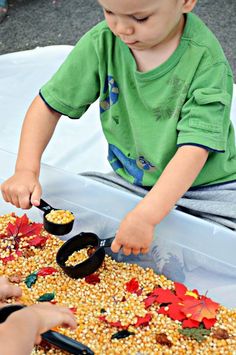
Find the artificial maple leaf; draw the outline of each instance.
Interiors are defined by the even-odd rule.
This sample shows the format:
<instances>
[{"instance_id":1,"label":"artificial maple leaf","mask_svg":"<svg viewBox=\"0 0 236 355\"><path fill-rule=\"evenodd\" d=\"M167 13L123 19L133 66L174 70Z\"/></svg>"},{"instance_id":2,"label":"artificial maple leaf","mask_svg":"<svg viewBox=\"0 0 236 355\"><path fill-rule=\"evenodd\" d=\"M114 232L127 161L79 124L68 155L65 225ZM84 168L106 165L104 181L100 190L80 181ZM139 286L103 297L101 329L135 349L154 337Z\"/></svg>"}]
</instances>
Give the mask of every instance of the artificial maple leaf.
<instances>
[{"instance_id":1,"label":"artificial maple leaf","mask_svg":"<svg viewBox=\"0 0 236 355\"><path fill-rule=\"evenodd\" d=\"M151 306L152 304L156 302L157 298L158 297L150 295L144 300L145 306L145 308L147 308Z\"/></svg>"},{"instance_id":2,"label":"artificial maple leaf","mask_svg":"<svg viewBox=\"0 0 236 355\"><path fill-rule=\"evenodd\" d=\"M182 328L198 328L200 324L200 322L190 319L185 319L182 323Z\"/></svg>"},{"instance_id":3,"label":"artificial maple leaf","mask_svg":"<svg viewBox=\"0 0 236 355\"><path fill-rule=\"evenodd\" d=\"M95 285L95 284L100 283L100 279L98 275L96 274L92 274L85 277L85 282L87 282L87 283Z\"/></svg>"},{"instance_id":4,"label":"artificial maple leaf","mask_svg":"<svg viewBox=\"0 0 236 355\"><path fill-rule=\"evenodd\" d=\"M197 299L199 298L199 294L197 290L191 290L193 291L188 290L186 286L180 283L174 282L175 290L176 295L181 299L185 299L193 297L193 298Z\"/></svg>"},{"instance_id":5,"label":"artificial maple leaf","mask_svg":"<svg viewBox=\"0 0 236 355\"><path fill-rule=\"evenodd\" d=\"M133 325L136 327L143 326L147 326L152 318L152 314L151 313L147 313L144 317L138 317L138 319L136 323Z\"/></svg>"},{"instance_id":6,"label":"artificial maple leaf","mask_svg":"<svg viewBox=\"0 0 236 355\"><path fill-rule=\"evenodd\" d=\"M127 291L131 293L137 293L139 289L139 282L134 278L133 277L130 281L125 284L126 288Z\"/></svg>"},{"instance_id":7,"label":"artificial maple leaf","mask_svg":"<svg viewBox=\"0 0 236 355\"><path fill-rule=\"evenodd\" d=\"M130 326L129 325L123 326L120 321L115 322L111 322L107 320L105 316L99 316L99 318L98 316L99 320L103 321L110 325L111 326L117 327L119 328L126 329Z\"/></svg>"},{"instance_id":8,"label":"artificial maple leaf","mask_svg":"<svg viewBox=\"0 0 236 355\"><path fill-rule=\"evenodd\" d=\"M208 329L212 328L216 322L218 320L215 318L211 319L203 318L202 322L203 322L205 328Z\"/></svg>"},{"instance_id":9,"label":"artificial maple leaf","mask_svg":"<svg viewBox=\"0 0 236 355\"><path fill-rule=\"evenodd\" d=\"M34 238L29 240L28 243L30 246L41 247L45 245L48 238L46 237L37 236L35 237Z\"/></svg>"},{"instance_id":10,"label":"artificial maple leaf","mask_svg":"<svg viewBox=\"0 0 236 355\"><path fill-rule=\"evenodd\" d=\"M220 339L228 339L229 337L229 332L228 334L227 330L219 328L217 329L215 329L212 335L213 338Z\"/></svg>"},{"instance_id":11,"label":"artificial maple leaf","mask_svg":"<svg viewBox=\"0 0 236 355\"><path fill-rule=\"evenodd\" d=\"M168 306L168 315L171 319L176 320L182 321L183 320L187 317L186 316L182 311L181 313L180 306L178 303L174 303L169 305Z\"/></svg>"},{"instance_id":12,"label":"artificial maple leaf","mask_svg":"<svg viewBox=\"0 0 236 355\"><path fill-rule=\"evenodd\" d=\"M216 315L216 312L219 306L219 304L204 296L201 296L200 299L187 299L182 301L181 311L185 314L187 318L191 318L193 320L201 322L204 318L210 319L214 319Z\"/></svg>"},{"instance_id":13,"label":"artificial maple leaf","mask_svg":"<svg viewBox=\"0 0 236 355\"><path fill-rule=\"evenodd\" d=\"M42 277L53 274L57 272L58 272L58 270L52 267L44 267L40 269L37 273L38 276L44 276Z\"/></svg>"},{"instance_id":14,"label":"artificial maple leaf","mask_svg":"<svg viewBox=\"0 0 236 355\"><path fill-rule=\"evenodd\" d=\"M179 299L171 290L167 289L157 288L152 292L152 296L153 295L157 296L157 302L160 303L178 303L180 301Z\"/></svg>"},{"instance_id":15,"label":"artificial maple leaf","mask_svg":"<svg viewBox=\"0 0 236 355\"><path fill-rule=\"evenodd\" d=\"M168 338L166 334L164 333L160 333L156 335L156 340L159 344L168 346L170 348L173 344Z\"/></svg>"},{"instance_id":16,"label":"artificial maple leaf","mask_svg":"<svg viewBox=\"0 0 236 355\"><path fill-rule=\"evenodd\" d=\"M30 223L30 222L26 214L25 214L21 217L17 217L14 223L15 224L9 223L6 230L8 236L19 236L20 233L23 237L28 236L28 237L31 236L36 235L40 233L42 228L42 224L40 223Z\"/></svg>"}]
</instances>

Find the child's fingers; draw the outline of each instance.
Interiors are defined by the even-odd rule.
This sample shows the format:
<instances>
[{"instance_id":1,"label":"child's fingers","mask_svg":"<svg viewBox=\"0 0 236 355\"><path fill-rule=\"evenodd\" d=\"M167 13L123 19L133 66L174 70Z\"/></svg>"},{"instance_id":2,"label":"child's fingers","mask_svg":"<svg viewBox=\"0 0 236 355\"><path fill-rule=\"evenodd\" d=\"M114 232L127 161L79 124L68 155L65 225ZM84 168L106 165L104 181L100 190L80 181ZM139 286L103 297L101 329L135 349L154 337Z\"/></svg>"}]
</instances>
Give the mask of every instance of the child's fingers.
<instances>
[{"instance_id":1,"label":"child's fingers","mask_svg":"<svg viewBox=\"0 0 236 355\"><path fill-rule=\"evenodd\" d=\"M31 198L30 200L32 205L37 206L39 206L40 202L40 200L42 192L40 185L36 185L32 193Z\"/></svg>"},{"instance_id":2,"label":"child's fingers","mask_svg":"<svg viewBox=\"0 0 236 355\"><path fill-rule=\"evenodd\" d=\"M132 252L134 255L138 255L141 251L141 249L139 248L132 248Z\"/></svg>"},{"instance_id":3,"label":"child's fingers","mask_svg":"<svg viewBox=\"0 0 236 355\"><path fill-rule=\"evenodd\" d=\"M118 253L122 245L118 242L117 243L116 237L112 243L111 248L112 252L117 253Z\"/></svg>"},{"instance_id":4,"label":"child's fingers","mask_svg":"<svg viewBox=\"0 0 236 355\"><path fill-rule=\"evenodd\" d=\"M41 335L37 335L35 341L35 345L39 345L41 343L42 339Z\"/></svg>"},{"instance_id":5,"label":"child's fingers","mask_svg":"<svg viewBox=\"0 0 236 355\"><path fill-rule=\"evenodd\" d=\"M64 318L62 324L63 327L67 327L66 326L71 328L74 329L78 326L77 325L75 317L73 317L73 315L68 314L64 314L63 316Z\"/></svg>"},{"instance_id":6,"label":"child's fingers","mask_svg":"<svg viewBox=\"0 0 236 355\"><path fill-rule=\"evenodd\" d=\"M21 288L15 285L6 284L6 285L1 286L0 298L3 300L10 297L20 297L22 295L22 291Z\"/></svg>"},{"instance_id":7,"label":"child's fingers","mask_svg":"<svg viewBox=\"0 0 236 355\"><path fill-rule=\"evenodd\" d=\"M123 254L127 256L131 254L132 250L131 248L123 246L125 247L122 248Z\"/></svg>"},{"instance_id":8,"label":"child's fingers","mask_svg":"<svg viewBox=\"0 0 236 355\"><path fill-rule=\"evenodd\" d=\"M141 248L140 252L143 254L145 254L149 252L149 248Z\"/></svg>"}]
</instances>

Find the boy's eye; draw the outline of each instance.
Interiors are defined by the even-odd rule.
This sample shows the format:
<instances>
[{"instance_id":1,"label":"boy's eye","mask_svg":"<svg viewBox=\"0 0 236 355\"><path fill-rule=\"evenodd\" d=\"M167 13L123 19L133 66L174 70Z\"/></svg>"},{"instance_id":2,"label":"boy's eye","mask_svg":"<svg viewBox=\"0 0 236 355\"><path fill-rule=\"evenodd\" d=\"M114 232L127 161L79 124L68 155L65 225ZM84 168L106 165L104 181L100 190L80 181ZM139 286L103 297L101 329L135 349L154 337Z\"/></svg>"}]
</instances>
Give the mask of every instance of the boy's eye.
<instances>
[{"instance_id":1,"label":"boy's eye","mask_svg":"<svg viewBox=\"0 0 236 355\"><path fill-rule=\"evenodd\" d=\"M108 14L112 14L112 12L108 10L104 9L105 13Z\"/></svg>"},{"instance_id":2,"label":"boy's eye","mask_svg":"<svg viewBox=\"0 0 236 355\"><path fill-rule=\"evenodd\" d=\"M140 18L133 17L134 20L138 22L143 22L147 21L149 17L147 16L148 17Z\"/></svg>"}]
</instances>

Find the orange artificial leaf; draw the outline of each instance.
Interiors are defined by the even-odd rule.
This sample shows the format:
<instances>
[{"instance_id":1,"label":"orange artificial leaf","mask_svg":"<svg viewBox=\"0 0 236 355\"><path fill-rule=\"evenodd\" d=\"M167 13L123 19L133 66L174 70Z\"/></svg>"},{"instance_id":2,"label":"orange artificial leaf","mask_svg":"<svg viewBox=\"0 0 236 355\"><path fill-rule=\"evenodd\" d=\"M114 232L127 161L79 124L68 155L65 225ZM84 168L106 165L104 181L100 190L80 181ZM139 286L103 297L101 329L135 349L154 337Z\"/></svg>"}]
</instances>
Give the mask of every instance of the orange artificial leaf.
<instances>
[{"instance_id":1,"label":"orange artificial leaf","mask_svg":"<svg viewBox=\"0 0 236 355\"><path fill-rule=\"evenodd\" d=\"M195 298L183 300L182 303L183 304L180 309L186 316L189 319L201 322L204 318L210 319L214 319L216 316L216 312L219 306L219 304L204 296L201 296L200 299L195 299Z\"/></svg>"}]
</instances>

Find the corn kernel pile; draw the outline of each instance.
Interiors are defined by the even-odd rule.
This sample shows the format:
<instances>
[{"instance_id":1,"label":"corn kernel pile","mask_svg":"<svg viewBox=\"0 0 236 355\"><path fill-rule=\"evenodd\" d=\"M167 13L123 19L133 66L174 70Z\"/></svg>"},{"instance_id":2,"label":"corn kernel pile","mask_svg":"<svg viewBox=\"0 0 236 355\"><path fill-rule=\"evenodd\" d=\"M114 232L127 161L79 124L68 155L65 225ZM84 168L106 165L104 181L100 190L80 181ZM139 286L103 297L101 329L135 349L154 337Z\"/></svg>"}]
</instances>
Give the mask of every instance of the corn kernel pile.
<instances>
[{"instance_id":1,"label":"corn kernel pile","mask_svg":"<svg viewBox=\"0 0 236 355\"><path fill-rule=\"evenodd\" d=\"M158 305L153 305L147 310L144 306L144 300L154 287L160 286L165 289L173 289L173 283L164 276L155 274L152 269L144 269L135 264L118 263L107 256L103 264L97 272L101 282L94 284L87 283L85 279L72 279L65 275L56 263L55 258L58 248L64 243L59 238L49 235L46 231L42 231L42 235L48 237L47 242L42 248L31 246L26 256L19 256L14 260L4 264L0 260L0 275L5 275L22 288L23 292L21 302L27 305L33 304L43 293L55 293L54 302L72 308L76 316L78 325L75 331L58 327L58 331L83 343L93 350L96 355L149 355L162 354L185 355L200 354L204 355L213 354L236 354L236 310L230 310L220 305L217 315L217 321L211 329L211 333L201 343L179 333L178 329L182 326L180 321L174 321L165 315L156 313ZM29 288L25 283L26 276L44 267L53 267L58 271L48 276L39 276L36 282ZM108 323L118 321L123 325L129 324L128 331L133 334L123 339L110 339L120 329ZM63 355L67 353L49 346L38 346L34 348L32 355L57 354ZM142 290L140 295L127 292L124 285L134 278L138 281ZM152 312L152 318L146 326L134 327L138 316L143 317L148 313ZM0 236L3 232L9 221L14 222L14 216L6 215L0 217ZM228 333L227 339L219 338L212 336L216 330ZM105 313L107 322L102 321L101 318ZM164 342L160 342L160 338L164 336Z\"/></svg>"},{"instance_id":2,"label":"corn kernel pile","mask_svg":"<svg viewBox=\"0 0 236 355\"><path fill-rule=\"evenodd\" d=\"M47 214L46 215L46 219L50 222L58 224L65 224L70 222L74 220L74 216L70 211L66 210L52 210Z\"/></svg>"}]
</instances>

